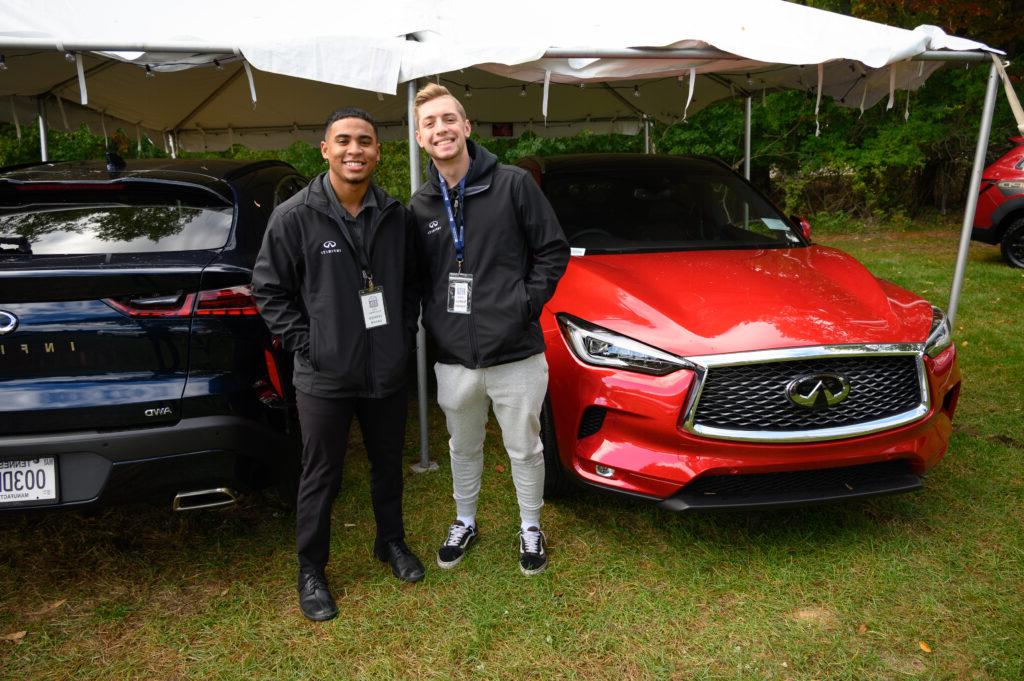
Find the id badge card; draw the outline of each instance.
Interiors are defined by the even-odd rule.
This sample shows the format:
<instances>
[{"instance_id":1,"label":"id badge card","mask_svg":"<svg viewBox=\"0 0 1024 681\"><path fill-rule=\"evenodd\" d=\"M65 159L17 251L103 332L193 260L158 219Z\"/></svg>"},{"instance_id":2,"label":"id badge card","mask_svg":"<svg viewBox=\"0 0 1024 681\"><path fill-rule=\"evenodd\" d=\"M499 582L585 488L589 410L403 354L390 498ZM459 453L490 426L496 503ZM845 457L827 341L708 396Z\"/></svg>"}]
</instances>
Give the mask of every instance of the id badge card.
<instances>
[{"instance_id":1,"label":"id badge card","mask_svg":"<svg viewBox=\"0 0 1024 681\"><path fill-rule=\"evenodd\" d=\"M367 289L360 290L359 294L364 318L365 328L370 329L386 325L388 323L384 297L383 287L375 287L373 290Z\"/></svg>"},{"instance_id":2,"label":"id badge card","mask_svg":"<svg viewBox=\"0 0 1024 681\"><path fill-rule=\"evenodd\" d=\"M462 273L449 273L449 280L447 306L447 311L451 313L462 314L470 314L471 310L472 290L473 275Z\"/></svg>"}]
</instances>

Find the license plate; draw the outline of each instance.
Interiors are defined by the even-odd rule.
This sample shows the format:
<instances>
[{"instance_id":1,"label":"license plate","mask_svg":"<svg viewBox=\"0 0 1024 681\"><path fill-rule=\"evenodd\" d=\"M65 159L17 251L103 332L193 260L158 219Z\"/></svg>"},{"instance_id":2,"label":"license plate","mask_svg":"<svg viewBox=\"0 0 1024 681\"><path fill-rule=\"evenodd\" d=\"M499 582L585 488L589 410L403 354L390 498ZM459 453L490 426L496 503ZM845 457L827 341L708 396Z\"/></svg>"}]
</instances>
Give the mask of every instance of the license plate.
<instances>
[{"instance_id":1,"label":"license plate","mask_svg":"<svg viewBox=\"0 0 1024 681\"><path fill-rule=\"evenodd\" d=\"M45 503L57 500L57 484L56 465L54 456L35 459L0 461L0 505L12 505Z\"/></svg>"}]
</instances>

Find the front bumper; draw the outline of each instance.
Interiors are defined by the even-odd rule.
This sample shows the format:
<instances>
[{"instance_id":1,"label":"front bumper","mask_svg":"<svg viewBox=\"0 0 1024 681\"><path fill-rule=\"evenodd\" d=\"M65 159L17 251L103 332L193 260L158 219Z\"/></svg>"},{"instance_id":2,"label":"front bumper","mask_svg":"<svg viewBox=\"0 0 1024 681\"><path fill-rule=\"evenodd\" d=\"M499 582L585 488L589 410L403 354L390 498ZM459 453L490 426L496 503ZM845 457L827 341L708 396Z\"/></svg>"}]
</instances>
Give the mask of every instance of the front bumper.
<instances>
[{"instance_id":1,"label":"front bumper","mask_svg":"<svg viewBox=\"0 0 1024 681\"><path fill-rule=\"evenodd\" d=\"M935 359L924 358L929 403L924 415L912 422L876 432L838 439L797 442L755 442L703 437L680 426L680 419L696 382L695 372L681 371L658 377L586 366L575 360L563 343L548 341L552 407L562 465L588 485L650 499L670 510L786 506L902 492L921 488L923 474L938 462L947 448L961 379L953 347ZM601 420L593 419L594 407L602 411Z\"/></svg>"},{"instance_id":2,"label":"front bumper","mask_svg":"<svg viewBox=\"0 0 1024 681\"><path fill-rule=\"evenodd\" d=\"M970 240L994 245L999 243L999 235L996 229L989 227L983 227L973 226Z\"/></svg>"},{"instance_id":3,"label":"front bumper","mask_svg":"<svg viewBox=\"0 0 1024 681\"><path fill-rule=\"evenodd\" d=\"M285 435L255 421L232 416L207 416L182 420L171 426L107 432L78 432L0 437L0 460L31 459L55 456L58 476L57 500L52 504L32 505L32 509L138 502L168 503L179 492L224 486L249 487L259 483L264 471L282 458L294 455L294 446ZM0 505L0 512L24 509L18 505Z\"/></svg>"}]
</instances>

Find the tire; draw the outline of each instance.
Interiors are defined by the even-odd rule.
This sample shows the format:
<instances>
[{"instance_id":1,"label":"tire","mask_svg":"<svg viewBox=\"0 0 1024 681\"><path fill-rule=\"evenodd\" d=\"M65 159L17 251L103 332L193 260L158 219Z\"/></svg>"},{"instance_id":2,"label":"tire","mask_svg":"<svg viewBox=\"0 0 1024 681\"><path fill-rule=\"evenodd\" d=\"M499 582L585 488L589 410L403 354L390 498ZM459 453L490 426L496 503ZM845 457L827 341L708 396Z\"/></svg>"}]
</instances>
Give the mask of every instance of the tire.
<instances>
[{"instance_id":1,"label":"tire","mask_svg":"<svg viewBox=\"0 0 1024 681\"><path fill-rule=\"evenodd\" d=\"M1019 268L1024 268L1024 218L1019 218L1008 226L1003 235L1000 244L1000 248L1003 259L1008 265Z\"/></svg>"},{"instance_id":2,"label":"tire","mask_svg":"<svg viewBox=\"0 0 1024 681\"><path fill-rule=\"evenodd\" d=\"M567 495L576 487L570 473L566 471L560 459L550 401L550 396L545 398L540 417L541 425L541 435L545 468L545 477L544 494L545 498L554 498Z\"/></svg>"}]
</instances>

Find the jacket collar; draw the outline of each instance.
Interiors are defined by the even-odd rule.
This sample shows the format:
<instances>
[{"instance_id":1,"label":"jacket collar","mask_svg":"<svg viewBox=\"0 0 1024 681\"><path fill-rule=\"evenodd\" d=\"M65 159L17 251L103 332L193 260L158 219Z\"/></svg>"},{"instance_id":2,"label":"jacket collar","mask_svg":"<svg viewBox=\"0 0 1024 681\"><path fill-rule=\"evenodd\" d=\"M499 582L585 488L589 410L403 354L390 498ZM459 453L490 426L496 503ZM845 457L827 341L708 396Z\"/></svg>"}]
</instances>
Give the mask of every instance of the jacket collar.
<instances>
[{"instance_id":1,"label":"jacket collar","mask_svg":"<svg viewBox=\"0 0 1024 681\"><path fill-rule=\"evenodd\" d=\"M491 185L493 174L498 164L496 156L488 150L472 140L467 139L466 144L471 160L466 179L465 195L470 196L487 190ZM423 193L427 195L440 196L440 188L438 170L431 160L428 166L428 182L423 188Z\"/></svg>"},{"instance_id":2,"label":"jacket collar","mask_svg":"<svg viewBox=\"0 0 1024 681\"><path fill-rule=\"evenodd\" d=\"M331 198L326 193L324 187L326 171L316 176L307 187L305 205L331 218L332 214L330 203ZM398 204L397 200L390 196L386 192L371 181L368 191L373 193L373 197L378 209L378 214L394 204Z\"/></svg>"}]
</instances>

